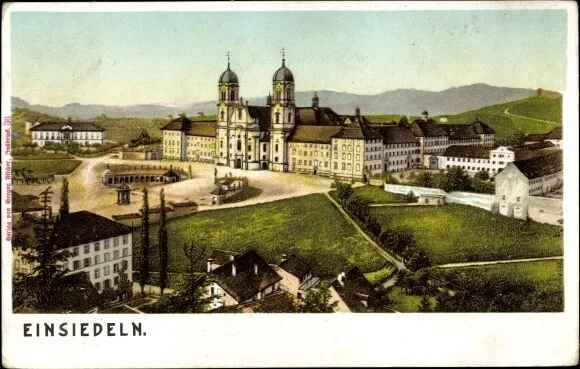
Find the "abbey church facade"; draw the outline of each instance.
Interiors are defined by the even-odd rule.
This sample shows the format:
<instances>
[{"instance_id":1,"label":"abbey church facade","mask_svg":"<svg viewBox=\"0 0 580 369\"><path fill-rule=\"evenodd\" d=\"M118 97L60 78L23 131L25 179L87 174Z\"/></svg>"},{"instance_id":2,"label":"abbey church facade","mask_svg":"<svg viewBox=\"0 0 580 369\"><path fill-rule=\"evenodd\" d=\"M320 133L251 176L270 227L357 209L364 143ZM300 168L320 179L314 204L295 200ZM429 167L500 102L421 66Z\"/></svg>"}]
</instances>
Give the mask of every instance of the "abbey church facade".
<instances>
[{"instance_id":1,"label":"abbey church facade","mask_svg":"<svg viewBox=\"0 0 580 369\"><path fill-rule=\"evenodd\" d=\"M423 167L439 168L445 161L444 152L449 146L464 145L493 146L496 134L490 127L479 121L464 125L441 125L428 118L426 112L421 120L414 121L404 127L390 124L373 124L360 114L358 107L352 115L339 115L330 108L319 106L319 99L315 92L310 107L297 107L295 103L295 82L293 74L282 58L282 66L276 70L272 79L272 88L264 106L249 105L240 95L240 84L237 74L228 66L218 79L217 119L213 121L191 120L182 115L163 127L163 158L190 161L201 161L243 170L266 170L282 172L295 172L327 176L344 180L364 180L387 171L395 171Z\"/></svg>"}]
</instances>

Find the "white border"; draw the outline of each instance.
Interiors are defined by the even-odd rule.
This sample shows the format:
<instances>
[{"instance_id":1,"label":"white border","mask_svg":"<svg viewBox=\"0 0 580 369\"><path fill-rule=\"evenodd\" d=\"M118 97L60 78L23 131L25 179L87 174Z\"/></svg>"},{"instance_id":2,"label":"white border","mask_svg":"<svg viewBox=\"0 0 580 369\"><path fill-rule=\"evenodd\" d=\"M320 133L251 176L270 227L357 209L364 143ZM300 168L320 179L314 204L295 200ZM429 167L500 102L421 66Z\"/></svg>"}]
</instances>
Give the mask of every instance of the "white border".
<instances>
[{"instance_id":1,"label":"white border","mask_svg":"<svg viewBox=\"0 0 580 369\"><path fill-rule=\"evenodd\" d=\"M77 367L174 367L321 366L400 366L571 365L578 361L578 51L578 24L576 2L419 2L397 3L357 2L303 2L243 3L221 2L215 3L15 3L2 8L2 117L10 115L10 12L19 11L247 11L265 10L284 11L343 10L354 11L399 10L548 9L566 9L568 13L568 83L564 98L565 144L564 174L565 250L565 312L553 314L463 314L292 315L96 315L12 315L11 310L10 246L2 242L2 338L3 365L13 367L73 368ZM46 322L141 322L147 333L146 337L124 338L87 337L22 338L23 322ZM5 215L5 186L2 182L2 215ZM8 158L2 154L2 169ZM7 220L2 218L2 230ZM5 138L2 129L2 146Z\"/></svg>"}]
</instances>

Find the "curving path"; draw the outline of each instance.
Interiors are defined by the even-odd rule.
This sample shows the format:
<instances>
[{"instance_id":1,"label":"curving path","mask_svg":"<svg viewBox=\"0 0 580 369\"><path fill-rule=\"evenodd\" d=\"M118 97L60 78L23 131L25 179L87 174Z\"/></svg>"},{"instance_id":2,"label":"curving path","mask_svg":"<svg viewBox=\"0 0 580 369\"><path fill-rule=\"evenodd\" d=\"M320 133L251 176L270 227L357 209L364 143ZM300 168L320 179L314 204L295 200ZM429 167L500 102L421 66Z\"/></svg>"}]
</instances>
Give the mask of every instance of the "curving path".
<instances>
[{"instance_id":1,"label":"curving path","mask_svg":"<svg viewBox=\"0 0 580 369\"><path fill-rule=\"evenodd\" d=\"M529 262L545 260L563 260L563 256L554 256L552 257L529 258L523 259L515 259L488 261L474 262L452 263L448 264L436 265L433 267L440 268L456 268L474 266L478 266L500 264L514 263L525 262Z\"/></svg>"},{"instance_id":2,"label":"curving path","mask_svg":"<svg viewBox=\"0 0 580 369\"><path fill-rule=\"evenodd\" d=\"M520 118L527 119L540 122L556 125L562 125L561 123L550 121L538 119L520 115L509 113L509 108L507 108L504 112L506 115L515 117Z\"/></svg>"}]
</instances>

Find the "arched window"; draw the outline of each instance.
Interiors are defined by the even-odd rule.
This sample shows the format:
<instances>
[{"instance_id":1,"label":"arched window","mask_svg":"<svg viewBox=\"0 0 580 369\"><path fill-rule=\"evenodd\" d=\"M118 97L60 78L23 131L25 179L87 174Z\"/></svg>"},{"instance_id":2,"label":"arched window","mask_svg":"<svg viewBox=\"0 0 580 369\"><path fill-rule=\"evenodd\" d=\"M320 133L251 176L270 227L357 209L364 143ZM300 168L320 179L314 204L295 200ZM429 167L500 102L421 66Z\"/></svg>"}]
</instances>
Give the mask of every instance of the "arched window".
<instances>
[{"instance_id":1,"label":"arched window","mask_svg":"<svg viewBox=\"0 0 580 369\"><path fill-rule=\"evenodd\" d=\"M224 101L226 99L226 95L225 91L221 91L220 96L221 96L221 100Z\"/></svg>"},{"instance_id":2,"label":"arched window","mask_svg":"<svg viewBox=\"0 0 580 369\"><path fill-rule=\"evenodd\" d=\"M230 101L235 101L236 97L235 94L235 90L231 90L230 95Z\"/></svg>"},{"instance_id":3,"label":"arched window","mask_svg":"<svg viewBox=\"0 0 580 369\"><path fill-rule=\"evenodd\" d=\"M238 119L241 120L242 118L243 109L239 108L241 109L238 109Z\"/></svg>"},{"instance_id":4,"label":"arched window","mask_svg":"<svg viewBox=\"0 0 580 369\"><path fill-rule=\"evenodd\" d=\"M237 142L237 150L241 150L241 144L242 146L241 141L241 140L238 139Z\"/></svg>"},{"instance_id":5,"label":"arched window","mask_svg":"<svg viewBox=\"0 0 580 369\"><path fill-rule=\"evenodd\" d=\"M220 142L220 148L223 148L223 144L224 144L223 140L221 141Z\"/></svg>"},{"instance_id":6,"label":"arched window","mask_svg":"<svg viewBox=\"0 0 580 369\"><path fill-rule=\"evenodd\" d=\"M275 123L279 123L280 114L281 113L277 112L275 114Z\"/></svg>"},{"instance_id":7,"label":"arched window","mask_svg":"<svg viewBox=\"0 0 580 369\"><path fill-rule=\"evenodd\" d=\"M286 95L286 99L288 100L292 100L291 89L288 89Z\"/></svg>"},{"instance_id":8,"label":"arched window","mask_svg":"<svg viewBox=\"0 0 580 369\"><path fill-rule=\"evenodd\" d=\"M279 100L281 99L281 91L276 91L276 99Z\"/></svg>"},{"instance_id":9,"label":"arched window","mask_svg":"<svg viewBox=\"0 0 580 369\"><path fill-rule=\"evenodd\" d=\"M288 122L290 123L292 120L292 113L288 113Z\"/></svg>"},{"instance_id":10,"label":"arched window","mask_svg":"<svg viewBox=\"0 0 580 369\"><path fill-rule=\"evenodd\" d=\"M224 113L223 109L220 113L221 119L222 120L224 120Z\"/></svg>"},{"instance_id":11,"label":"arched window","mask_svg":"<svg viewBox=\"0 0 580 369\"><path fill-rule=\"evenodd\" d=\"M275 145L275 152L278 152L279 145L277 142Z\"/></svg>"}]
</instances>

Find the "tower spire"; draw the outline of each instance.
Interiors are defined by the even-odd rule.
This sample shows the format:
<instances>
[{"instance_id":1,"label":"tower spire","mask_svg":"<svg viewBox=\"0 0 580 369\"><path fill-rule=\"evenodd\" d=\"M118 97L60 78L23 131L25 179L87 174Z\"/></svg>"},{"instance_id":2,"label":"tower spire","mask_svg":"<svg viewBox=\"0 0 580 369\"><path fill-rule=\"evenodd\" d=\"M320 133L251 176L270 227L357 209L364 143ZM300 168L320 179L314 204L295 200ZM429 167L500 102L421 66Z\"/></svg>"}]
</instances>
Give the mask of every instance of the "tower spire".
<instances>
[{"instance_id":1,"label":"tower spire","mask_svg":"<svg viewBox=\"0 0 580 369\"><path fill-rule=\"evenodd\" d=\"M283 47L281 51L282 57L282 66L285 66L285 50Z\"/></svg>"},{"instance_id":2,"label":"tower spire","mask_svg":"<svg viewBox=\"0 0 580 369\"><path fill-rule=\"evenodd\" d=\"M228 63L227 68L229 71L230 67L230 53L228 50L226 54Z\"/></svg>"}]
</instances>

